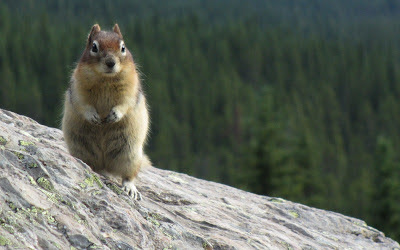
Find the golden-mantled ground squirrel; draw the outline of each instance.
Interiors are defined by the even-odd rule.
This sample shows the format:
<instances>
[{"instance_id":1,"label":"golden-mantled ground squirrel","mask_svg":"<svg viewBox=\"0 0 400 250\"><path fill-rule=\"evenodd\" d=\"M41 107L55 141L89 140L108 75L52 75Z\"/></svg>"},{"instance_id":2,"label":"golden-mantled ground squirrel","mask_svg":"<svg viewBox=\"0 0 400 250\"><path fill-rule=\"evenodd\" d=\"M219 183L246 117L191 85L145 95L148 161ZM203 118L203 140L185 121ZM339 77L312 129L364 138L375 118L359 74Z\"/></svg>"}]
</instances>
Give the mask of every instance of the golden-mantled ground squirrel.
<instances>
[{"instance_id":1,"label":"golden-mantled ground squirrel","mask_svg":"<svg viewBox=\"0 0 400 250\"><path fill-rule=\"evenodd\" d=\"M147 135L149 123L149 115L137 70L131 54L125 45L119 26L115 24L113 31L102 31L97 23L92 28L87 40L87 45L72 75L70 85L65 96L64 116L62 122L62 128L69 151L72 155L84 161L96 172L122 177L122 183L125 191L134 199L141 199L141 196L133 182L142 166L151 165L150 161L144 153L143 148Z\"/></svg>"}]
</instances>

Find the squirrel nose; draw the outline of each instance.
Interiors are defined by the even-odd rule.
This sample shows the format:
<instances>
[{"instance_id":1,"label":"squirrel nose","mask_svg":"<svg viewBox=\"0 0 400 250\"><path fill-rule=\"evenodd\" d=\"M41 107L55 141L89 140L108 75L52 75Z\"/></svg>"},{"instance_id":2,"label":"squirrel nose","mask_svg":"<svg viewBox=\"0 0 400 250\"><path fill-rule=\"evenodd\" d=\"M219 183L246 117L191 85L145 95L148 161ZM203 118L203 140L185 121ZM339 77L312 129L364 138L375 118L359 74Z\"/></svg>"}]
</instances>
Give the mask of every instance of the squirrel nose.
<instances>
[{"instance_id":1,"label":"squirrel nose","mask_svg":"<svg viewBox=\"0 0 400 250\"><path fill-rule=\"evenodd\" d=\"M115 64L115 61L113 60L108 60L104 63L110 68L113 68Z\"/></svg>"}]
</instances>

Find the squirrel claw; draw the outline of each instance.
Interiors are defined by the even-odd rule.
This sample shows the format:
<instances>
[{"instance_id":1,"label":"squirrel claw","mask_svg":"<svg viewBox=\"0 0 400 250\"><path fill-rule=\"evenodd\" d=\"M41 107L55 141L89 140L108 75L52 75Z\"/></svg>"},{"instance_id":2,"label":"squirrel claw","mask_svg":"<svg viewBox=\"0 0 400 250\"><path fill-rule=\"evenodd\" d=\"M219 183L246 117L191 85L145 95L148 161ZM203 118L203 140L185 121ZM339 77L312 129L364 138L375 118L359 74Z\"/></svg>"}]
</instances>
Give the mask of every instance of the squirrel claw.
<instances>
[{"instance_id":1,"label":"squirrel claw","mask_svg":"<svg viewBox=\"0 0 400 250\"><path fill-rule=\"evenodd\" d=\"M140 192L138 191L136 187L133 183L132 181L124 181L123 186L124 191L134 200L142 200L142 196Z\"/></svg>"},{"instance_id":2,"label":"squirrel claw","mask_svg":"<svg viewBox=\"0 0 400 250\"><path fill-rule=\"evenodd\" d=\"M85 115L87 121L88 121L93 124L97 125L101 124L101 120L100 117L97 112L90 112Z\"/></svg>"},{"instance_id":3,"label":"squirrel claw","mask_svg":"<svg viewBox=\"0 0 400 250\"><path fill-rule=\"evenodd\" d=\"M100 117L96 116L94 116L91 120L92 123L98 125L101 123Z\"/></svg>"},{"instance_id":4,"label":"squirrel claw","mask_svg":"<svg viewBox=\"0 0 400 250\"><path fill-rule=\"evenodd\" d=\"M118 110L112 109L110 113L108 115L102 122L107 124L108 123L114 123L120 121L122 117L122 115Z\"/></svg>"}]
</instances>

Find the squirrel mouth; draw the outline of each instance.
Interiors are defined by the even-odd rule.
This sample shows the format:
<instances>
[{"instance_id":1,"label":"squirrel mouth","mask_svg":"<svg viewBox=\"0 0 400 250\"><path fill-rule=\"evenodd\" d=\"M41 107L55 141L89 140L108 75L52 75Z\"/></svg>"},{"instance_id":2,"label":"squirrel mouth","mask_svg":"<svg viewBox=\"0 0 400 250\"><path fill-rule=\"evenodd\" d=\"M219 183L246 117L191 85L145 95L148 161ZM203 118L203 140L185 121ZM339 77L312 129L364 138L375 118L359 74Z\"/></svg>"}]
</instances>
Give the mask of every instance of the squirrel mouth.
<instances>
[{"instance_id":1,"label":"squirrel mouth","mask_svg":"<svg viewBox=\"0 0 400 250\"><path fill-rule=\"evenodd\" d=\"M100 73L105 76L111 77L119 73L121 69L120 69L119 65L116 65L112 67L108 66L105 64L101 65L100 64L98 68L97 69L98 73Z\"/></svg>"},{"instance_id":2,"label":"squirrel mouth","mask_svg":"<svg viewBox=\"0 0 400 250\"><path fill-rule=\"evenodd\" d=\"M114 68L112 69L108 69L104 70L104 74L107 75L111 76L116 74L117 73L118 73Z\"/></svg>"}]
</instances>

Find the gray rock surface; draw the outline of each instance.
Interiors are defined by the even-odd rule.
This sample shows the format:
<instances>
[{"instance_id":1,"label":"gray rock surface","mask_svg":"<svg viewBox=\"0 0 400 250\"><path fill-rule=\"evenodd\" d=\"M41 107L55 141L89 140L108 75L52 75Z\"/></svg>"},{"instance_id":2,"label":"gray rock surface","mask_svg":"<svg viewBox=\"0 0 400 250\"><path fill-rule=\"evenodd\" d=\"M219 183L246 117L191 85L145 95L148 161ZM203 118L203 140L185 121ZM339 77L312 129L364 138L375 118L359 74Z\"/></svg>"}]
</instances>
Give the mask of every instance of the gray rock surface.
<instances>
[{"instance_id":1,"label":"gray rock surface","mask_svg":"<svg viewBox=\"0 0 400 250\"><path fill-rule=\"evenodd\" d=\"M257 195L219 184L194 178L186 175L150 167L139 174L137 185L145 200L133 201L121 191L118 180L109 180L95 173L84 163L68 154L60 130L43 126L29 118L4 110L0 110L0 246L5 248L40 249L84 249L89 248L114 249L326 249L400 249L399 244L360 220L336 213L313 208L281 199Z\"/></svg>"}]
</instances>

